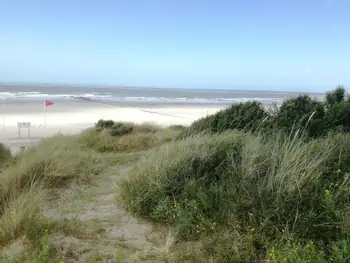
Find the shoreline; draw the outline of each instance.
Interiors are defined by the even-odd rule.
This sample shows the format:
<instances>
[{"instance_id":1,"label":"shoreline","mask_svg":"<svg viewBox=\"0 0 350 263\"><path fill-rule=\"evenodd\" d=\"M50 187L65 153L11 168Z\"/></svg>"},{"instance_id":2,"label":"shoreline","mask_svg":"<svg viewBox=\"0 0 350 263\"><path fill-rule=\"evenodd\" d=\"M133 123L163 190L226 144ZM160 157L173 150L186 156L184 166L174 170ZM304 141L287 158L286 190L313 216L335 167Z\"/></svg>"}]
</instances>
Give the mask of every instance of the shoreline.
<instances>
[{"instance_id":1,"label":"shoreline","mask_svg":"<svg viewBox=\"0 0 350 263\"><path fill-rule=\"evenodd\" d=\"M125 107L118 105L108 105L101 103L94 103L83 101L56 101L54 105L47 107L45 112L42 104L32 102L26 103L22 102L12 104L6 108L6 112L0 110L0 141L10 148L11 152L15 153L20 151L21 146L28 147L36 145L44 138L52 136L56 134L67 134L71 135L78 134L94 125L100 119L110 119L115 121L130 122L137 124L146 123L150 123L164 127L176 124L187 126L197 119L216 112L226 107L223 106L205 105L196 106L190 105L180 105L169 104L166 106L160 107L156 105L145 107L138 105L129 105ZM30 138L28 138L28 131L25 127L21 129L21 138L18 137L17 122L28 122L31 124L30 133Z\"/></svg>"}]
</instances>

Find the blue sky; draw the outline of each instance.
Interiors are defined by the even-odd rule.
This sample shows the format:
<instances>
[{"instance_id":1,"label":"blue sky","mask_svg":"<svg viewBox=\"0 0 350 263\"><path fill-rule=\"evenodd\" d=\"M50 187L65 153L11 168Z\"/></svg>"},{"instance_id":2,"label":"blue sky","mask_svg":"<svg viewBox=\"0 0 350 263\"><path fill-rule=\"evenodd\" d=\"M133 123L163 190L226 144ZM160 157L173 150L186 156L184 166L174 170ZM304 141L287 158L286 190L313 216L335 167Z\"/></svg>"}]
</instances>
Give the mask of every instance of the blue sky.
<instances>
[{"instance_id":1,"label":"blue sky","mask_svg":"<svg viewBox=\"0 0 350 263\"><path fill-rule=\"evenodd\" d=\"M49 1L29 0L0 0L0 82L53 82L189 88L231 88L270 89L313 91L322 91L331 89L338 84L350 85L350 0L344 0L200 0L94 0L53 0Z\"/></svg>"}]
</instances>

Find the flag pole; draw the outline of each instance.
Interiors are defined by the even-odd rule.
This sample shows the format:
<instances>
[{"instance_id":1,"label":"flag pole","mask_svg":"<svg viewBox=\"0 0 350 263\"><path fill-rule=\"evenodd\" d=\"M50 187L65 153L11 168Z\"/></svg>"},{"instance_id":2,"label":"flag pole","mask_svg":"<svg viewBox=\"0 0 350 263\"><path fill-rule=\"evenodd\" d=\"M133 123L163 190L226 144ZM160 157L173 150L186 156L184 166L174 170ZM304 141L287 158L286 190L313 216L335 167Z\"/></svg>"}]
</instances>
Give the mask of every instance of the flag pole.
<instances>
[{"instance_id":1,"label":"flag pole","mask_svg":"<svg viewBox=\"0 0 350 263\"><path fill-rule=\"evenodd\" d=\"M4 117L3 121L4 127L4 132L6 132L6 98L4 95L3 99L4 98L3 104L4 108Z\"/></svg>"},{"instance_id":2,"label":"flag pole","mask_svg":"<svg viewBox=\"0 0 350 263\"><path fill-rule=\"evenodd\" d=\"M44 108L44 129L46 126L46 100L44 100L44 106L43 104Z\"/></svg>"}]
</instances>

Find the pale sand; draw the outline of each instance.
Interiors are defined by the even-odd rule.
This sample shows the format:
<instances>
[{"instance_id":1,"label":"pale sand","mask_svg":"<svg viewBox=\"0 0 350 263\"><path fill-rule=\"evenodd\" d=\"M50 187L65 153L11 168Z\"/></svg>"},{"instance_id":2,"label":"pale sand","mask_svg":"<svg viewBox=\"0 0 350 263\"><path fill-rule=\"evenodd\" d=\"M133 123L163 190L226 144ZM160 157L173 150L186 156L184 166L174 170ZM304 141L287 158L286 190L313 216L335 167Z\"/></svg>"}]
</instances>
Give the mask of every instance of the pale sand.
<instances>
[{"instance_id":1,"label":"pale sand","mask_svg":"<svg viewBox=\"0 0 350 263\"><path fill-rule=\"evenodd\" d=\"M138 123L153 123L162 126L168 126L174 124L188 125L199 118L216 112L224 107L222 105L210 106L206 105L200 106L182 106L156 107L138 108L133 105L133 107L124 107L85 102L71 102L63 101L55 103L55 105L48 107L46 113L44 114L42 105L30 103L23 103L8 105L5 111L0 111L0 141L6 144L15 153L19 151L22 146L28 147L38 144L42 138L54 135L59 133L64 134L76 134L94 125L100 119L111 119L116 121L120 121ZM30 122L32 126L30 130L30 138L28 138L28 129L21 129L21 138L18 138L17 122ZM4 120L5 122L5 131L4 128Z\"/></svg>"}]
</instances>

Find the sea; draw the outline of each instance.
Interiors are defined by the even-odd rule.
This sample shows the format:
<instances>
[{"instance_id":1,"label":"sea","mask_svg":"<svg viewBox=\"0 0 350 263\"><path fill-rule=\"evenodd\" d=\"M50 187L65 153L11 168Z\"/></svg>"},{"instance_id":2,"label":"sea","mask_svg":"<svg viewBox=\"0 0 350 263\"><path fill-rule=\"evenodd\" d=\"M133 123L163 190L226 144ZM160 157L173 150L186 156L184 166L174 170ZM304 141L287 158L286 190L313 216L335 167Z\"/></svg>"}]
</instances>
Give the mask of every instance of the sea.
<instances>
[{"instance_id":1,"label":"sea","mask_svg":"<svg viewBox=\"0 0 350 263\"><path fill-rule=\"evenodd\" d=\"M210 105L228 105L252 100L256 100L266 104L281 104L285 99L298 96L301 92L272 91L237 90L200 89L181 89L159 88L148 88L126 87L69 85L39 84L24 85L14 84L0 84L0 101L3 97L7 102L33 101L37 101L45 99L57 100L86 99L92 101L119 104L141 104L164 105L173 104L184 105L188 104L193 105L199 105L203 104ZM322 99L325 94L319 93L307 93L316 99Z\"/></svg>"}]
</instances>

